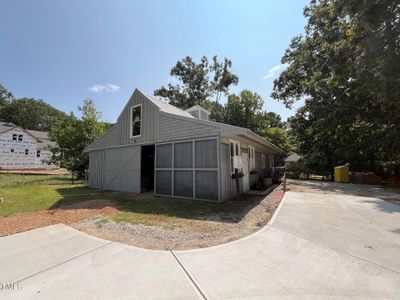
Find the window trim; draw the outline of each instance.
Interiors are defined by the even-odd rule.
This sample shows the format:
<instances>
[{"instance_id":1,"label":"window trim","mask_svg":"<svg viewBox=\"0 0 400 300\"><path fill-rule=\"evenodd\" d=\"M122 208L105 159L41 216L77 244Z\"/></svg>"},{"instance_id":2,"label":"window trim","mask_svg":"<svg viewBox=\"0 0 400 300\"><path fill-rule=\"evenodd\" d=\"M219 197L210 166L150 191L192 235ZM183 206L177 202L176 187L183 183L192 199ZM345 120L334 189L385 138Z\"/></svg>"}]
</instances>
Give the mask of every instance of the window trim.
<instances>
[{"instance_id":1,"label":"window trim","mask_svg":"<svg viewBox=\"0 0 400 300\"><path fill-rule=\"evenodd\" d=\"M235 156L239 156L240 158L242 154L241 151L241 145L239 141L231 139L229 139L229 148L230 166L231 174L235 174L235 168L233 168L233 157ZM233 156L232 157L231 147L232 143L233 145L234 152L235 152ZM237 170L240 173L242 169L241 168ZM236 154L236 152L237 152L239 153ZM235 147L239 146L238 147L238 148Z\"/></svg>"},{"instance_id":2,"label":"window trim","mask_svg":"<svg viewBox=\"0 0 400 300\"><path fill-rule=\"evenodd\" d=\"M248 146L249 152L249 168L250 170L248 171L254 171L256 169L255 164L255 147L250 145Z\"/></svg>"},{"instance_id":3,"label":"window trim","mask_svg":"<svg viewBox=\"0 0 400 300\"><path fill-rule=\"evenodd\" d=\"M141 137L142 133L142 125L143 117L142 113L143 111L141 102L140 104L138 104L131 106L130 111L130 138L136 138ZM133 122L132 118L133 114L133 109L139 107L140 107L140 134L138 135L133 135Z\"/></svg>"}]
</instances>

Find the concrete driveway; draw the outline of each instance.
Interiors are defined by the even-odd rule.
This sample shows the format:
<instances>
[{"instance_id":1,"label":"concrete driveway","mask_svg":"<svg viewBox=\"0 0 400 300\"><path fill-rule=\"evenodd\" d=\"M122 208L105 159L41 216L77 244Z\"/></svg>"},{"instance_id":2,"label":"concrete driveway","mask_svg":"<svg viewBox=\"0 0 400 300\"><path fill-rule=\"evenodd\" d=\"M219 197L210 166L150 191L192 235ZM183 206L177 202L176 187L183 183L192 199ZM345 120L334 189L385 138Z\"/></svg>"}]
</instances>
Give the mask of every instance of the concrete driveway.
<instances>
[{"instance_id":1,"label":"concrete driveway","mask_svg":"<svg viewBox=\"0 0 400 300\"><path fill-rule=\"evenodd\" d=\"M186 251L159 251L145 250L95 238L60 224L6 237L0 239L0 282L4 287L0 291L0 298L21 299L111 299L267 299L400 299L400 207L376 198L316 193L300 193L288 192L270 224L251 236L226 244L210 248ZM12 288L4 285L17 282Z\"/></svg>"}]
</instances>

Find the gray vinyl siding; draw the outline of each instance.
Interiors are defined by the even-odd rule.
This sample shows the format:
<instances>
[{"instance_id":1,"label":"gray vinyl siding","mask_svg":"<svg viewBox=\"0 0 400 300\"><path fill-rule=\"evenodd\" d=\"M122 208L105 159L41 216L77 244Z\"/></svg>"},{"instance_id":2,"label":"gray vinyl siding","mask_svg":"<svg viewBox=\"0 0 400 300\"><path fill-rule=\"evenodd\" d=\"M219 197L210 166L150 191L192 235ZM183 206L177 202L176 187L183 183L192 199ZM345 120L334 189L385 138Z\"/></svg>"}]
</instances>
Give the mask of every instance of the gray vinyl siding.
<instances>
[{"instance_id":1,"label":"gray vinyl siding","mask_svg":"<svg viewBox=\"0 0 400 300\"><path fill-rule=\"evenodd\" d=\"M89 178L88 183L89 187L99 189L103 189L104 179L105 157L105 151L103 150L99 150L97 151L91 151L89 154Z\"/></svg>"},{"instance_id":2,"label":"gray vinyl siding","mask_svg":"<svg viewBox=\"0 0 400 300\"><path fill-rule=\"evenodd\" d=\"M159 114L159 108L150 101L139 91L135 91L130 99L119 117L116 125L117 129L118 139L118 144L123 145L135 143L154 142L158 140ZM131 107L138 104L142 104L141 136L132 138L130 137Z\"/></svg>"},{"instance_id":3,"label":"gray vinyl siding","mask_svg":"<svg viewBox=\"0 0 400 300\"><path fill-rule=\"evenodd\" d=\"M160 120L160 126L159 135L160 141L169 141L178 140L199 138L204 137L215 135L215 136L219 135L219 128L215 126L206 124L200 121L187 119L169 114L161 112L159 122Z\"/></svg>"},{"instance_id":4,"label":"gray vinyl siding","mask_svg":"<svg viewBox=\"0 0 400 300\"><path fill-rule=\"evenodd\" d=\"M231 193L231 187L230 160L230 154L229 145L224 144L220 144L220 165L221 187L221 200L224 202L229 200L232 198Z\"/></svg>"},{"instance_id":5,"label":"gray vinyl siding","mask_svg":"<svg viewBox=\"0 0 400 300\"><path fill-rule=\"evenodd\" d=\"M263 180L264 176L264 169L262 168L262 164L261 153L259 152L255 152L255 164L258 177L258 180Z\"/></svg>"},{"instance_id":6,"label":"gray vinyl siding","mask_svg":"<svg viewBox=\"0 0 400 300\"><path fill-rule=\"evenodd\" d=\"M97 140L91 145L91 148L98 148L109 147L110 145L115 146L119 144L118 137L118 129L116 125L115 125L111 127L111 128L107 130L105 134L104 134Z\"/></svg>"},{"instance_id":7,"label":"gray vinyl siding","mask_svg":"<svg viewBox=\"0 0 400 300\"><path fill-rule=\"evenodd\" d=\"M222 201L227 201L237 196L236 180L232 178L230 163L230 152L229 145L221 144L221 150L220 154L221 158L220 157L221 165L221 197ZM243 189L243 183L242 179L239 179L239 192L242 193Z\"/></svg>"}]
</instances>

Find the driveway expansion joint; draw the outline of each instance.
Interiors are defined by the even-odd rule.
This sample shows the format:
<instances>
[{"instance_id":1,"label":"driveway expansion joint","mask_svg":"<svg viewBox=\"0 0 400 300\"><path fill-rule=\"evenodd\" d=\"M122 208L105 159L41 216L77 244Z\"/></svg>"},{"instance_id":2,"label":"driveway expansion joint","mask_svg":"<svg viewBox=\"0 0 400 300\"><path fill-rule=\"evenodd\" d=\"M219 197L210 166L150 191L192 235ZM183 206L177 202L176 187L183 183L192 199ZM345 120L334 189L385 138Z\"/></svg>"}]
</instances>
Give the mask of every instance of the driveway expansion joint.
<instances>
[{"instance_id":1,"label":"driveway expansion joint","mask_svg":"<svg viewBox=\"0 0 400 300\"><path fill-rule=\"evenodd\" d=\"M23 277L17 280L15 280L15 283L18 283L22 281L37 275L64 264L75 259L99 249L107 245L112 243L112 241L108 241L104 243L103 244L86 251L83 252L79 254L69 258L61 262L55 264L44 269L33 273L29 275Z\"/></svg>"},{"instance_id":2,"label":"driveway expansion joint","mask_svg":"<svg viewBox=\"0 0 400 300\"><path fill-rule=\"evenodd\" d=\"M333 247L321 242L304 236L290 231L282 228L278 226L274 226L267 224L266 226L270 227L274 229L282 231L287 233L307 240L320 245L331 250L347 255L355 259L363 261L388 270L395 273L400 274L400 271L391 268L387 266L376 263L360 257L354 255L339 249Z\"/></svg>"},{"instance_id":3,"label":"driveway expansion joint","mask_svg":"<svg viewBox=\"0 0 400 300\"><path fill-rule=\"evenodd\" d=\"M183 264L175 254L172 249L170 252L176 261L182 269L189 279L192 284L193 284L195 288L198 292L202 299L206 300L209 299L206 295L205 292L200 289L200 287L198 283L190 273L184 266Z\"/></svg>"}]
</instances>

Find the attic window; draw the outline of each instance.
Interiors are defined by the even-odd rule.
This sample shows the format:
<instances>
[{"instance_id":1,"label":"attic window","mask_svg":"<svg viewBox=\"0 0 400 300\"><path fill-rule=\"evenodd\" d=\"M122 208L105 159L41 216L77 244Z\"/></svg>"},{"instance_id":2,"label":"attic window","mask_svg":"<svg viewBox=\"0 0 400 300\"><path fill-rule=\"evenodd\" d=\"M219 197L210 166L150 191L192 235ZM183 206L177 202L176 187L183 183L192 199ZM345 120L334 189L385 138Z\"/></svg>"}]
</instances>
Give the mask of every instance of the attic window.
<instances>
[{"instance_id":1,"label":"attic window","mask_svg":"<svg viewBox=\"0 0 400 300\"><path fill-rule=\"evenodd\" d=\"M36 157L40 158L41 154L41 150L37 150Z\"/></svg>"},{"instance_id":2,"label":"attic window","mask_svg":"<svg viewBox=\"0 0 400 300\"><path fill-rule=\"evenodd\" d=\"M18 135L17 134L13 134L12 136L12 140L14 141L18 141L17 140Z\"/></svg>"},{"instance_id":3,"label":"attic window","mask_svg":"<svg viewBox=\"0 0 400 300\"><path fill-rule=\"evenodd\" d=\"M29 149L25 149L25 155L28 155L29 153Z\"/></svg>"},{"instance_id":4,"label":"attic window","mask_svg":"<svg viewBox=\"0 0 400 300\"><path fill-rule=\"evenodd\" d=\"M18 141L22 141L23 139L23 135L21 134L19 135L18 136Z\"/></svg>"},{"instance_id":5,"label":"attic window","mask_svg":"<svg viewBox=\"0 0 400 300\"><path fill-rule=\"evenodd\" d=\"M137 137L141 136L141 131L142 111L142 106L143 105L139 104L132 107L131 108L131 125L130 129L131 137Z\"/></svg>"}]
</instances>

